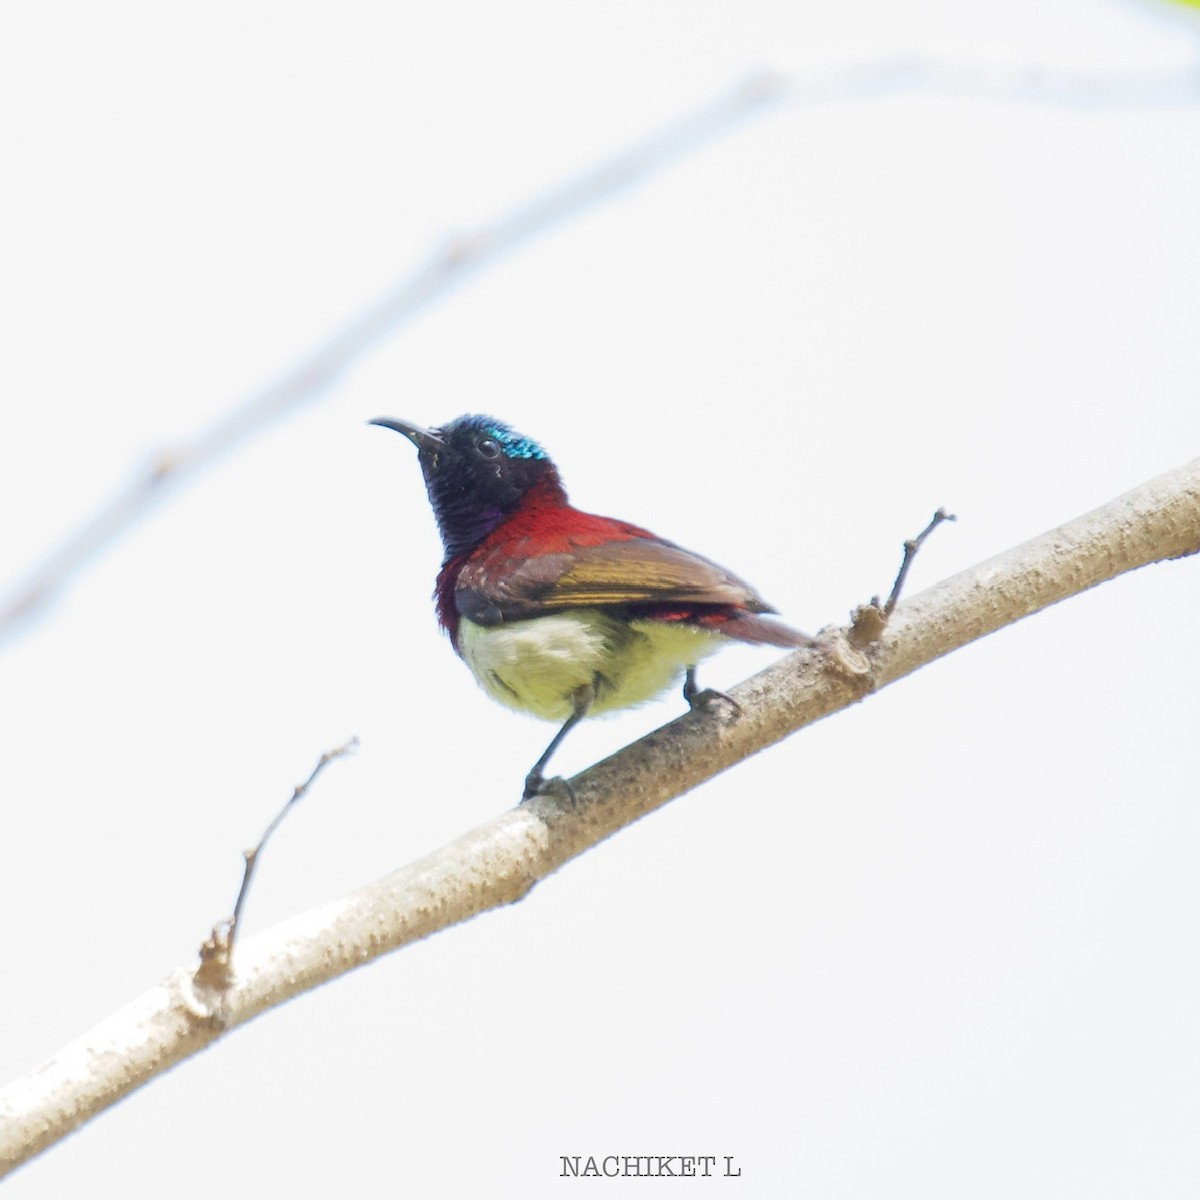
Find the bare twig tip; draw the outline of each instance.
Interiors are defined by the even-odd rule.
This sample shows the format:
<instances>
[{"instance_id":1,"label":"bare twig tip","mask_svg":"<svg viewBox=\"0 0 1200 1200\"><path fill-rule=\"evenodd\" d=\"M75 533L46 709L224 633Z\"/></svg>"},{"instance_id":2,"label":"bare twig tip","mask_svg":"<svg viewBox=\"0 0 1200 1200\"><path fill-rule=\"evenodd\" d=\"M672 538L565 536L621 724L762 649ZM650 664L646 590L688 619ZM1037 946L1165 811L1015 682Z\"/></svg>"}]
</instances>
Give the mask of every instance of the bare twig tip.
<instances>
[{"instance_id":1,"label":"bare twig tip","mask_svg":"<svg viewBox=\"0 0 1200 1200\"><path fill-rule=\"evenodd\" d=\"M339 747L324 752L305 781L294 787L292 795L268 826L255 847L243 851L244 865L243 878L231 917L215 926L212 934L200 947L201 964L194 977L196 988L220 991L228 988L233 981L232 958L242 913L258 860L271 836L298 800L302 798L328 763L352 752L359 744L357 736L353 736Z\"/></svg>"},{"instance_id":2,"label":"bare twig tip","mask_svg":"<svg viewBox=\"0 0 1200 1200\"><path fill-rule=\"evenodd\" d=\"M898 602L912 562L916 554L930 534L943 522L957 520L955 515L947 513L944 507L939 507L925 528L915 538L904 541L904 554L901 566L888 599L882 610L885 617L890 616Z\"/></svg>"}]
</instances>

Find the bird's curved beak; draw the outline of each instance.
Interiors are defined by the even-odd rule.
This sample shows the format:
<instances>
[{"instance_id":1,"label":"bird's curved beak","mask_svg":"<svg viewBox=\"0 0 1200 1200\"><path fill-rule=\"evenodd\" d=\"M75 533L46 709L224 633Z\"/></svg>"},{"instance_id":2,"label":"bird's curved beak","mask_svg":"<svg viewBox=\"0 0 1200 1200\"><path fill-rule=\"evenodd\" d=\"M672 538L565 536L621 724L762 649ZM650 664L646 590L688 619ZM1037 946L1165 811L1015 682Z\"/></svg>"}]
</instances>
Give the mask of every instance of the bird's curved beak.
<instances>
[{"instance_id":1,"label":"bird's curved beak","mask_svg":"<svg viewBox=\"0 0 1200 1200\"><path fill-rule=\"evenodd\" d=\"M427 452L435 455L446 448L444 441L433 433L419 426L403 420L382 417L370 420L368 424L381 426L399 432L407 438L422 452Z\"/></svg>"}]
</instances>

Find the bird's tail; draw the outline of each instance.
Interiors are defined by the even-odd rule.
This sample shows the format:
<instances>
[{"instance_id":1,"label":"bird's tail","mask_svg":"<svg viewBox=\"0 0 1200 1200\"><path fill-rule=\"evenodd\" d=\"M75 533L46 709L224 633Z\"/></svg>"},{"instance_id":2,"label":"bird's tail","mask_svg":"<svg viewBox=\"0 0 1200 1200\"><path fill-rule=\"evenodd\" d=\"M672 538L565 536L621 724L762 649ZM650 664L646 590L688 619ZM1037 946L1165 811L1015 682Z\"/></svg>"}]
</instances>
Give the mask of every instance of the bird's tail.
<instances>
[{"instance_id":1,"label":"bird's tail","mask_svg":"<svg viewBox=\"0 0 1200 1200\"><path fill-rule=\"evenodd\" d=\"M800 631L793 629L780 621L754 613L738 611L730 615L717 626L723 635L749 643L771 645L788 648L797 648L815 644L815 639Z\"/></svg>"}]
</instances>

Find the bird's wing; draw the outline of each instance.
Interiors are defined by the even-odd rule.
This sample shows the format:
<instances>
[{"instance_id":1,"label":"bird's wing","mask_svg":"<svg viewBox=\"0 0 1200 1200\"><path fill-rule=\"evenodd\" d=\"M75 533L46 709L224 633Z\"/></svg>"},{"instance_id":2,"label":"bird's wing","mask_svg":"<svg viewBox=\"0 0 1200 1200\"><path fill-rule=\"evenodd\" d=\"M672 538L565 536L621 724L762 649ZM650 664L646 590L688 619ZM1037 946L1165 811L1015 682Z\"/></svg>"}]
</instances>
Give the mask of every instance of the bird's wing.
<instances>
[{"instance_id":1,"label":"bird's wing","mask_svg":"<svg viewBox=\"0 0 1200 1200\"><path fill-rule=\"evenodd\" d=\"M461 615L479 624L493 625L569 608L644 605L683 605L728 606L752 613L774 612L745 582L713 562L655 537L629 537L588 545L573 545L564 552L522 556L496 549L465 562L455 585L455 603Z\"/></svg>"}]
</instances>

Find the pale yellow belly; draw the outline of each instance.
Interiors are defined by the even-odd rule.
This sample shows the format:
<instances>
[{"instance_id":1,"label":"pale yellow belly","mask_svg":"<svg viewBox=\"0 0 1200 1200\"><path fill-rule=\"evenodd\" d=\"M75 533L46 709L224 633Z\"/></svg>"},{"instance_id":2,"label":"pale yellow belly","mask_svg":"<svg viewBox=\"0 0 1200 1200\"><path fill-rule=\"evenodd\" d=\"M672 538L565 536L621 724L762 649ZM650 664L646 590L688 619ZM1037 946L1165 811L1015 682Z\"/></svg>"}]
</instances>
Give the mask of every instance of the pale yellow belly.
<instances>
[{"instance_id":1,"label":"pale yellow belly","mask_svg":"<svg viewBox=\"0 0 1200 1200\"><path fill-rule=\"evenodd\" d=\"M599 714L646 702L680 680L685 669L720 647L721 636L686 624L647 620L623 622L596 609L579 609L486 628L463 618L458 631L459 651L488 695L508 706L548 720L563 721L573 712L573 698L581 688L597 685L597 694L589 712Z\"/></svg>"}]
</instances>

